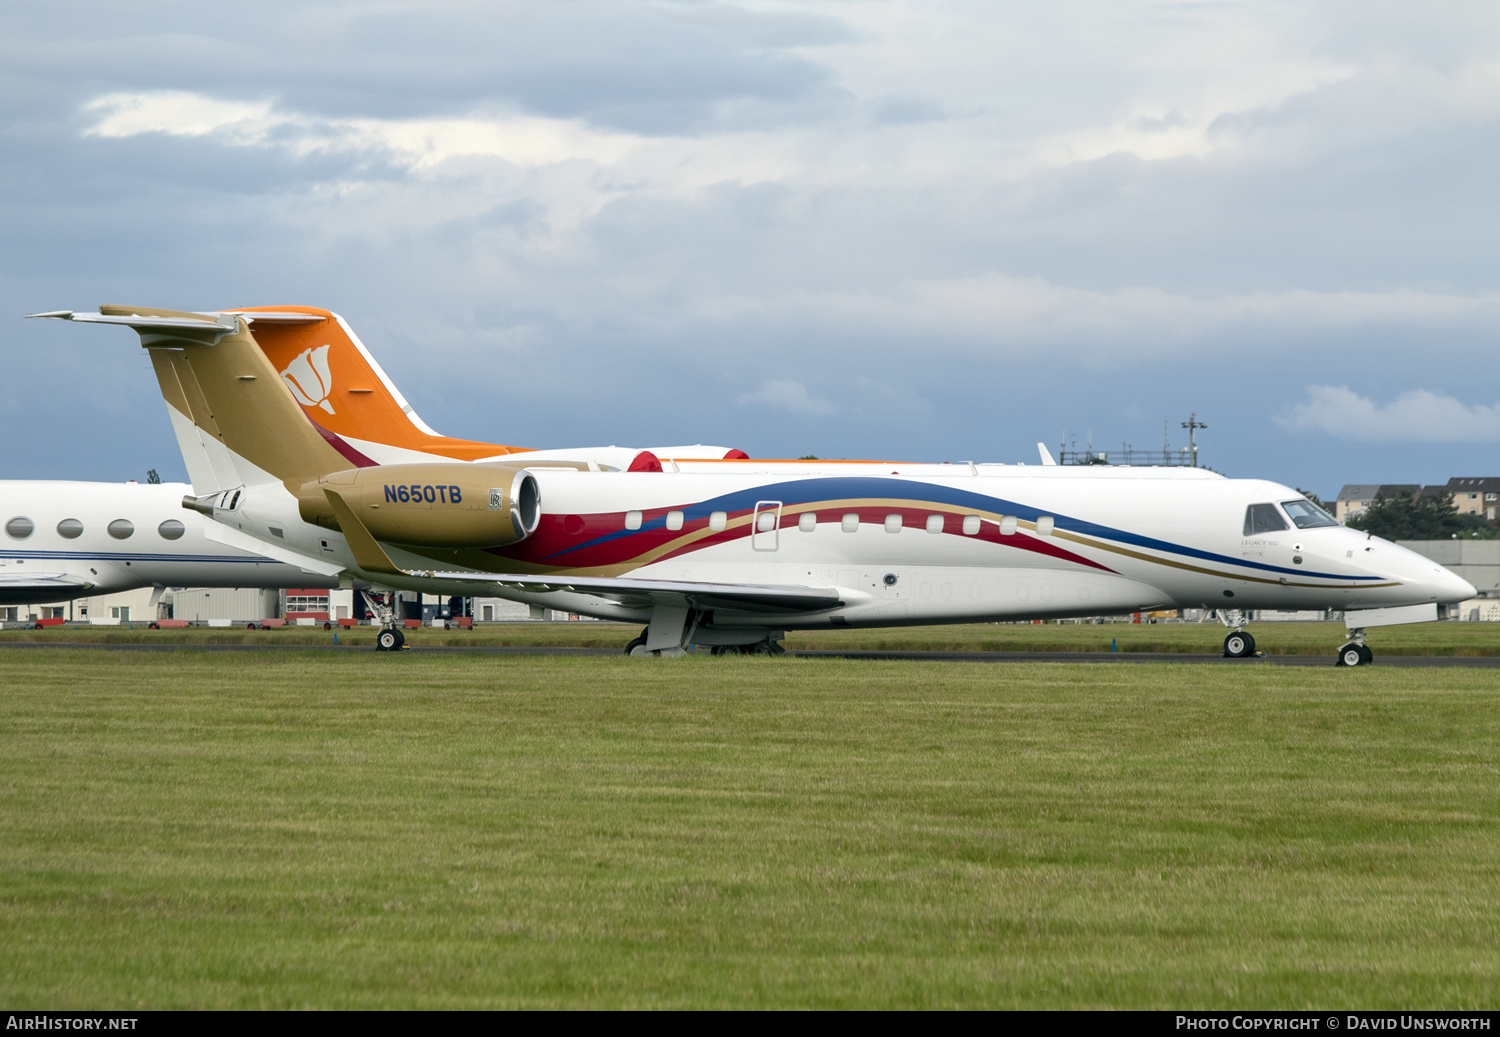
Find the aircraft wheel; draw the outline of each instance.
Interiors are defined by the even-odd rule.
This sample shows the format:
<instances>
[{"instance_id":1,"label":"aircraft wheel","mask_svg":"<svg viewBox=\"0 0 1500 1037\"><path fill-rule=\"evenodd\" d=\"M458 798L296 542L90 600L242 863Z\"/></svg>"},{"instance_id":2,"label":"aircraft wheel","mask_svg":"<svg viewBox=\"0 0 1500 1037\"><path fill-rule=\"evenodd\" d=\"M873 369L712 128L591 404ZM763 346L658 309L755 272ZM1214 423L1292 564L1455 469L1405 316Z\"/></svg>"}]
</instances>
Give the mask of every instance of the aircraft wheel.
<instances>
[{"instance_id":1,"label":"aircraft wheel","mask_svg":"<svg viewBox=\"0 0 1500 1037\"><path fill-rule=\"evenodd\" d=\"M738 656L746 653L743 646L737 645L721 645L712 647L712 655L717 656Z\"/></svg>"},{"instance_id":2,"label":"aircraft wheel","mask_svg":"<svg viewBox=\"0 0 1500 1037\"><path fill-rule=\"evenodd\" d=\"M646 643L646 638L644 635L633 639L625 645L624 652L627 656L634 655L636 647L643 648Z\"/></svg>"},{"instance_id":3,"label":"aircraft wheel","mask_svg":"<svg viewBox=\"0 0 1500 1037\"><path fill-rule=\"evenodd\" d=\"M1255 651L1255 644L1253 636L1246 632L1236 631L1226 636L1224 643L1224 656L1231 658L1244 658L1253 655Z\"/></svg>"},{"instance_id":4,"label":"aircraft wheel","mask_svg":"<svg viewBox=\"0 0 1500 1037\"><path fill-rule=\"evenodd\" d=\"M1367 665L1373 658L1373 654L1364 646L1352 642L1342 647L1339 651L1336 665L1349 667Z\"/></svg>"},{"instance_id":5,"label":"aircraft wheel","mask_svg":"<svg viewBox=\"0 0 1500 1037\"><path fill-rule=\"evenodd\" d=\"M398 630L390 628L384 628L377 636L376 651L399 651L404 643L404 635Z\"/></svg>"}]
</instances>

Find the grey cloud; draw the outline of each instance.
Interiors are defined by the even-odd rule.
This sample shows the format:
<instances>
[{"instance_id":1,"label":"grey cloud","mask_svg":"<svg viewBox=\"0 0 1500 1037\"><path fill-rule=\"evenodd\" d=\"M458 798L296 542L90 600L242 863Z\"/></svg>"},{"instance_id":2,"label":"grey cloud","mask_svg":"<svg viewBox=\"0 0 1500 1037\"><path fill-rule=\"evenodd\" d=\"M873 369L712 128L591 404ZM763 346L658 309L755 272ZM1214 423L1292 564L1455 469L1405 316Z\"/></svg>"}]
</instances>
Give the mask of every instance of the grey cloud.
<instances>
[{"instance_id":1,"label":"grey cloud","mask_svg":"<svg viewBox=\"0 0 1500 1037\"><path fill-rule=\"evenodd\" d=\"M239 99L274 99L290 109L331 117L407 117L460 114L496 104L545 115L582 118L599 125L648 133L694 133L714 125L765 122L770 113L820 112L843 98L822 68L791 50L849 40L849 29L827 16L762 14L716 5L514 2L503 4L444 4L314 7L274 15L258 4L215 5L212 15L165 5L146 15L73 4L76 20L51 7L46 13L12 10L0 23L8 42L0 45L5 64L23 76L67 78L79 98L122 89L186 90Z\"/></svg>"},{"instance_id":2,"label":"grey cloud","mask_svg":"<svg viewBox=\"0 0 1500 1037\"><path fill-rule=\"evenodd\" d=\"M890 96L882 99L875 104L872 113L872 119L876 124L887 125L903 125L915 123L939 121L947 117L946 107L934 100L907 96Z\"/></svg>"},{"instance_id":3,"label":"grey cloud","mask_svg":"<svg viewBox=\"0 0 1500 1037\"><path fill-rule=\"evenodd\" d=\"M192 307L307 301L343 311L426 419L443 432L527 445L712 440L763 454L1032 460L1035 442L1093 426L1097 443L1155 444L1162 420L1196 408L1211 421L1204 456L1218 467L1336 490L1340 472L1359 466L1372 480L1433 479L1491 461L1483 445L1456 443L1438 455L1412 444L1349 445L1316 423L1290 428L1274 422L1309 384L1345 386L1363 399L1391 400L1415 383L1459 401L1500 340L1490 313L1304 326L1253 314L1183 327L1170 313L1264 293L1493 293L1500 282L1490 228L1500 223L1490 177L1500 143L1493 119L1352 120L1349 113L1379 111L1380 91L1358 76L1221 119L1219 151L1152 161L1124 151L1085 161L1011 169L950 155L992 134L1002 160L1040 137L1119 123L1161 134L1182 128L1181 105L1140 102L1144 72L1127 61L1102 67L1087 38L1015 10L993 61L1010 77L982 92L929 79L856 88L817 55L865 39L827 19L783 19L707 6L603 8L510 6L488 22L448 7L420 24L368 18L356 7L295 8L272 20L252 9L159 8L135 23L109 9L77 4L1 35L0 227L9 247L0 274L4 313L130 301ZM644 131L704 134L755 124L791 135L811 117L826 121L782 171L667 192L576 163L524 173L466 157L421 174L377 151L311 154L177 137L83 138L78 105L109 90L193 89L327 118L526 109ZM5 475L123 477L172 468L176 455L148 367L127 334L3 319L0 334L10 385L7 422L22 431ZM966 324L931 286L988 285L1041 307L1049 291L1096 309L1060 326L997 304ZM838 416L734 405L770 380L813 386ZM928 166L886 176L899 150L862 149L872 112L898 115L875 131L919 153ZM565 220L549 207L549 191L591 183L606 201ZM30 398L66 401L61 422ZM1110 300L1165 299L1160 312ZM442 33L460 38L443 63Z\"/></svg>"}]
</instances>

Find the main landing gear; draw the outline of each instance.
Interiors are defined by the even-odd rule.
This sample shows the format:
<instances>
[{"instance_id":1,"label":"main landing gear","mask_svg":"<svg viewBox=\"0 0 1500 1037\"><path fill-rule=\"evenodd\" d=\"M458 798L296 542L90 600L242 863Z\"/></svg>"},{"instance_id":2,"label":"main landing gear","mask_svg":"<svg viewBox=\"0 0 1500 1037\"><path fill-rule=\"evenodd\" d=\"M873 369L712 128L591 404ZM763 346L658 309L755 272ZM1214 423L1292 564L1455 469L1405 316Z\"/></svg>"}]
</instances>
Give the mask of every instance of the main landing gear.
<instances>
[{"instance_id":1,"label":"main landing gear","mask_svg":"<svg viewBox=\"0 0 1500 1037\"><path fill-rule=\"evenodd\" d=\"M394 607L395 594L391 593L382 596L372 591L366 591L365 596L381 625L376 641L376 651L402 651L405 647L405 635L397 625Z\"/></svg>"},{"instance_id":2,"label":"main landing gear","mask_svg":"<svg viewBox=\"0 0 1500 1037\"><path fill-rule=\"evenodd\" d=\"M777 656L784 655L786 650L773 636L768 635L757 642L742 644L716 645L711 646L711 655L716 656L733 656L752 655ZM623 652L628 656L641 657L660 657L679 656L687 654L685 649L681 647L648 651L646 647L649 631L649 626L626 645Z\"/></svg>"},{"instance_id":3,"label":"main landing gear","mask_svg":"<svg viewBox=\"0 0 1500 1037\"><path fill-rule=\"evenodd\" d=\"M1356 628L1349 631L1350 640L1339 649L1336 661L1336 666L1358 666L1371 664L1373 660L1373 653L1365 643L1365 632L1363 628Z\"/></svg>"},{"instance_id":4,"label":"main landing gear","mask_svg":"<svg viewBox=\"0 0 1500 1037\"><path fill-rule=\"evenodd\" d=\"M1224 625L1231 629L1224 641L1224 658L1247 658L1256 655L1255 641L1252 635L1243 629L1245 622L1243 614L1239 609L1232 610L1215 610L1217 616Z\"/></svg>"},{"instance_id":5,"label":"main landing gear","mask_svg":"<svg viewBox=\"0 0 1500 1037\"><path fill-rule=\"evenodd\" d=\"M744 645L728 645L714 646L711 652L715 656L765 655L774 657L786 654L786 650L780 643L768 637L758 642Z\"/></svg>"}]
</instances>

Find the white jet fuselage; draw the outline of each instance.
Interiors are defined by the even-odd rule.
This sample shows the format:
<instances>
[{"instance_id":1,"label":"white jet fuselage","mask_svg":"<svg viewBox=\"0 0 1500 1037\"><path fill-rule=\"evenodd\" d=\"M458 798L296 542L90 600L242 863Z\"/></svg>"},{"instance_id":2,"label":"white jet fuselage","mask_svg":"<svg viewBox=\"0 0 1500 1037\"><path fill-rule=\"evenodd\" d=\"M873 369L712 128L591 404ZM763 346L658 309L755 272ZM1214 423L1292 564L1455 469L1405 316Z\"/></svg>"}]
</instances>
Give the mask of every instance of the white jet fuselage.
<instances>
[{"instance_id":1,"label":"white jet fuselage","mask_svg":"<svg viewBox=\"0 0 1500 1037\"><path fill-rule=\"evenodd\" d=\"M288 586L337 586L337 579L268 557L262 551L227 545L209 537L221 534L207 517L183 509L180 502L189 489L185 484L123 484L67 481L0 481L0 604L40 604L152 586L277 588ZM24 537L13 534L30 528Z\"/></svg>"},{"instance_id":2,"label":"white jet fuselage","mask_svg":"<svg viewBox=\"0 0 1500 1037\"><path fill-rule=\"evenodd\" d=\"M487 550L444 550L384 543L389 559L411 576L362 572L342 535L295 520L295 501L275 486L249 494L238 513L218 516L257 538L274 522L295 549L332 558L362 578L381 584L465 594L492 594L614 618L645 618L650 613L567 587L567 577L609 577L721 585L832 588L841 605L779 615L777 626L880 625L1093 615L1176 607L1360 610L1459 601L1473 594L1471 586L1430 560L1388 542L1333 524L1299 529L1282 503L1302 501L1302 494L1271 481L1226 479L1204 471L1005 466L772 464L741 461L652 474L531 468L540 489L540 522L521 543ZM1247 508L1268 503L1284 529L1247 534ZM713 624L765 624L768 616L720 606ZM505 582L503 573L547 579L550 589ZM426 506L440 513L445 504L435 493Z\"/></svg>"}]
</instances>

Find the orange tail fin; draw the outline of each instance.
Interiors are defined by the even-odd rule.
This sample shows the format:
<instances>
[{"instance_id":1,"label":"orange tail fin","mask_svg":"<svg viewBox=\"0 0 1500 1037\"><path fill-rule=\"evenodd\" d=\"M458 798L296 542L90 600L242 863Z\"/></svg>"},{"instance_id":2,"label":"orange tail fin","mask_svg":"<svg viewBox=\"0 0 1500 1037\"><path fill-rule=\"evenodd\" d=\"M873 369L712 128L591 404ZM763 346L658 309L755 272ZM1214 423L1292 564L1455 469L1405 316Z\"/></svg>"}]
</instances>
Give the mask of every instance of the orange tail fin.
<instances>
[{"instance_id":1,"label":"orange tail fin","mask_svg":"<svg viewBox=\"0 0 1500 1037\"><path fill-rule=\"evenodd\" d=\"M473 460L520 452L527 449L442 436L423 423L341 317L325 309L302 306L265 306L226 311L250 316L255 339L311 421L380 461L401 459L380 457L380 446L458 460ZM306 317L321 318L310 323Z\"/></svg>"}]
</instances>

